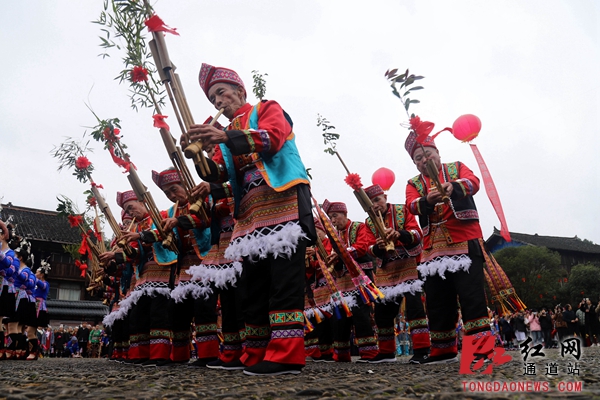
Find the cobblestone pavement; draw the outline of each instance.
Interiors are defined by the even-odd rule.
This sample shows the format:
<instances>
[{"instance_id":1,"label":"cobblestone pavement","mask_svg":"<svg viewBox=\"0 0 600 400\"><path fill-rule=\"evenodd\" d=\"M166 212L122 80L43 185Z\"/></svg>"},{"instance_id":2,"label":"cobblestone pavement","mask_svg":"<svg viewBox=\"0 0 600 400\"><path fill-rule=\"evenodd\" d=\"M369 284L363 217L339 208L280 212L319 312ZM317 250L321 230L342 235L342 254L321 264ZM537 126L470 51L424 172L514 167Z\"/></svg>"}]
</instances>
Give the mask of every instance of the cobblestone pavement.
<instances>
[{"instance_id":1,"label":"cobblestone pavement","mask_svg":"<svg viewBox=\"0 0 600 400\"><path fill-rule=\"evenodd\" d=\"M508 352L514 361L495 367L491 375L459 375L459 363L440 365L407 365L408 357L398 357L398 362L382 364L333 363L308 363L302 374L271 377L258 377L246 376L240 371L233 372L180 366L146 368L112 362L102 359L63 359L45 358L34 362L20 361L0 361L0 399L219 399L223 400L260 399L308 399L334 398L357 399L393 399L416 398L424 399L481 398L563 398L600 399L600 348L586 348L578 364L579 375L567 375L567 367L576 361L570 356L561 357L558 350L544 350L546 357L529 357L527 362L535 362L537 369L535 376L524 376L524 365L521 354L516 351ZM539 391L486 393L469 391L469 386L475 387L477 381L490 385L494 382L516 385L516 382L535 381L548 386L548 392ZM581 392L559 392L562 382L582 382ZM548 363L556 362L558 376L545 376Z\"/></svg>"}]
</instances>

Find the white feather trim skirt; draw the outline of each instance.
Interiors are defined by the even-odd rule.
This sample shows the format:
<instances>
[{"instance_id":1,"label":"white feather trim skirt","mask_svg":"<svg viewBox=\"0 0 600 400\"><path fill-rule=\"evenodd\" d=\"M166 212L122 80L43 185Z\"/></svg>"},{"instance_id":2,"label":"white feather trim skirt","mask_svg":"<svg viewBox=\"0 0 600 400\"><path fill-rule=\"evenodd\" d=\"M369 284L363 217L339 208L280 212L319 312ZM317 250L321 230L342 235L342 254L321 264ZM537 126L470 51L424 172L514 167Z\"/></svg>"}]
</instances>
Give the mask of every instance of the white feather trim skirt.
<instances>
[{"instance_id":1,"label":"white feather trim skirt","mask_svg":"<svg viewBox=\"0 0 600 400\"><path fill-rule=\"evenodd\" d=\"M143 295L147 295L153 297L157 295L163 295L170 298L171 291L168 287L152 286L149 284L139 286L129 293L129 296L119 302L119 309L105 316L103 320L103 325L110 326L117 320L123 319L127 316L131 309L139 300Z\"/></svg>"},{"instance_id":2,"label":"white feather trim skirt","mask_svg":"<svg viewBox=\"0 0 600 400\"><path fill-rule=\"evenodd\" d=\"M191 267L183 272L191 276L191 281L196 281L201 282L204 284L208 284L213 283L218 289L225 289L233 287L236 287L237 279L241 274L242 270L242 264L238 261L222 265L208 265L202 264Z\"/></svg>"},{"instance_id":3,"label":"white feather trim skirt","mask_svg":"<svg viewBox=\"0 0 600 400\"><path fill-rule=\"evenodd\" d=\"M180 303L184 301L189 295L195 299L203 298L207 300L213 291L209 284L207 284L200 282L187 281L179 284L171 293L171 297L176 303Z\"/></svg>"},{"instance_id":4,"label":"white feather trim skirt","mask_svg":"<svg viewBox=\"0 0 600 400\"><path fill-rule=\"evenodd\" d=\"M442 279L446 279L445 274L447 272L452 273L462 271L468 272L470 268L472 261L467 254L462 254L458 255L446 256L437 257L416 267L425 281L428 276L439 275Z\"/></svg>"},{"instance_id":5,"label":"white feather trim skirt","mask_svg":"<svg viewBox=\"0 0 600 400\"><path fill-rule=\"evenodd\" d=\"M258 229L244 236L234 239L225 252L226 258L230 260L238 260L245 257L254 260L263 259L269 256L290 258L295 251L298 243L300 239L306 239L307 235L303 231L298 221L290 221L284 224L279 224L275 226Z\"/></svg>"},{"instance_id":6,"label":"white feather trim skirt","mask_svg":"<svg viewBox=\"0 0 600 400\"><path fill-rule=\"evenodd\" d=\"M394 286L382 287L378 287L384 295L384 299L377 300L382 303L391 302L396 302L397 299L404 296L406 293L410 293L413 295L417 293L422 292L422 288L424 283L420 278L415 280L407 281Z\"/></svg>"}]
</instances>

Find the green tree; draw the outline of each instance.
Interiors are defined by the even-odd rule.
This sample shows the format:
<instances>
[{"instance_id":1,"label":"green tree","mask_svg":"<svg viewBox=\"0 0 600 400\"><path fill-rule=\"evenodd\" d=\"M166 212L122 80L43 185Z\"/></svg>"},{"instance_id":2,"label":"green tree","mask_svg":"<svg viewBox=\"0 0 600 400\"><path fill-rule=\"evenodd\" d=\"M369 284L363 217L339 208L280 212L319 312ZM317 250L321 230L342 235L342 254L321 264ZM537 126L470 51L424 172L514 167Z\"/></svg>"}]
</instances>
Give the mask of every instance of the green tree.
<instances>
[{"instance_id":1,"label":"green tree","mask_svg":"<svg viewBox=\"0 0 600 400\"><path fill-rule=\"evenodd\" d=\"M589 298L593 302L597 302L600 296L600 267L590 264L579 264L572 268L566 287L572 305L575 308L584 297Z\"/></svg>"},{"instance_id":2,"label":"green tree","mask_svg":"<svg viewBox=\"0 0 600 400\"><path fill-rule=\"evenodd\" d=\"M530 246L522 246L518 247L509 247L496 252L494 256L503 269L513 285L518 295L528 308L539 308L545 306L552 306L561 301L561 285L568 273L560 265L560 255L544 247Z\"/></svg>"}]
</instances>

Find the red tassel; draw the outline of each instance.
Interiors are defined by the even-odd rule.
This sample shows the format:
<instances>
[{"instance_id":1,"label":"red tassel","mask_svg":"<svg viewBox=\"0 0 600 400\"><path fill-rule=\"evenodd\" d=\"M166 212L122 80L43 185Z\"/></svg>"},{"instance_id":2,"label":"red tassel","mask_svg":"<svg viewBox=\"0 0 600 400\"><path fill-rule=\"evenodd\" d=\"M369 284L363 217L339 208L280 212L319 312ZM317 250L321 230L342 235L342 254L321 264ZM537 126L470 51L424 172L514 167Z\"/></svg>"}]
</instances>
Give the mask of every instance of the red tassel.
<instances>
[{"instance_id":1,"label":"red tassel","mask_svg":"<svg viewBox=\"0 0 600 400\"><path fill-rule=\"evenodd\" d=\"M179 35L179 34L176 30L176 28L171 28L166 25L165 24L160 17L159 18L156 14L152 16L152 17L145 21L145 24L148 28L150 32L158 32L156 31L168 32L175 35Z\"/></svg>"}]
</instances>

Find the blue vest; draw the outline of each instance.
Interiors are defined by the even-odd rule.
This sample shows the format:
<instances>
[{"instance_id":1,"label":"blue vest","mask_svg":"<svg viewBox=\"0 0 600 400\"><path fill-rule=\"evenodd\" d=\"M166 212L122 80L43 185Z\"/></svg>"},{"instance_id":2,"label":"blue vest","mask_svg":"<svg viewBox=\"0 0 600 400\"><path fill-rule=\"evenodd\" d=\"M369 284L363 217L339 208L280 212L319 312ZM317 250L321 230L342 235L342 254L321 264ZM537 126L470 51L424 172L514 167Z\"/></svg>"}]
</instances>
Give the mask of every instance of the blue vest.
<instances>
[{"instance_id":1,"label":"blue vest","mask_svg":"<svg viewBox=\"0 0 600 400\"><path fill-rule=\"evenodd\" d=\"M305 167L302 161L295 143L295 136L292 131L288 137L280 150L276 154L258 153L260 158L256 163L257 168L269 186L278 192L284 191L300 183L304 183L309 184L308 178ZM241 198L242 187L237 181L233 157L228 147L224 144L220 144L221 150L232 188L235 206L234 217L238 217L239 205ZM260 107L260 103L252 108L248 123L250 129L258 130L258 110Z\"/></svg>"}]
</instances>

